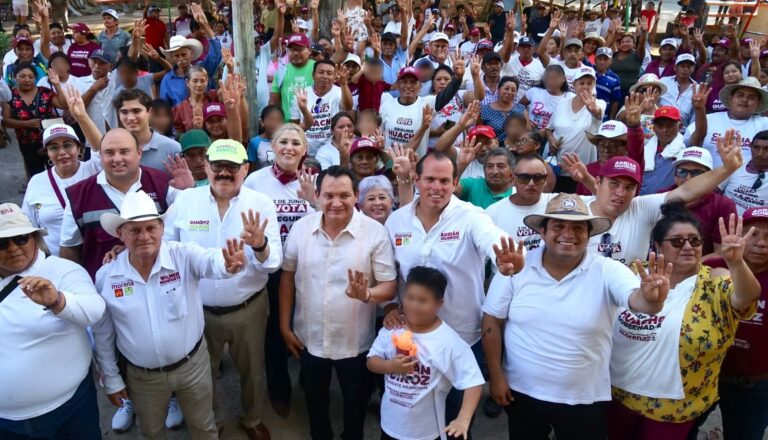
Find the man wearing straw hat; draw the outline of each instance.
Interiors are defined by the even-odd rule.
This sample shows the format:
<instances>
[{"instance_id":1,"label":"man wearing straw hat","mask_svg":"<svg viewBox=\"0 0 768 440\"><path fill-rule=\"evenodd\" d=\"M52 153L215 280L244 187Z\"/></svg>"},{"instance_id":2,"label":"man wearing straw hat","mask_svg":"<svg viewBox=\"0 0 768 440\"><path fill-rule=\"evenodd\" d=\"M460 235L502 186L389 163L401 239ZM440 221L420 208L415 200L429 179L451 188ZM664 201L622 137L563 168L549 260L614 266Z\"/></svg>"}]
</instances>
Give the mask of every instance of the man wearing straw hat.
<instances>
[{"instance_id":1,"label":"man wearing straw hat","mask_svg":"<svg viewBox=\"0 0 768 440\"><path fill-rule=\"evenodd\" d=\"M536 434L548 435L550 425L558 438L603 439L607 437L604 403L611 400L609 369L612 326L619 306L653 315L661 310L669 290L670 264L665 264L664 257L650 254L648 272L639 267L639 279L623 264L587 251L589 237L600 235L611 228L609 218L591 215L585 203L577 195L561 194L549 202L544 214L531 214L524 218L524 224L540 233L545 245L527 253L524 269L512 277L495 276L483 308L483 346L488 364L491 397L506 409L509 421L510 438L535 438ZM502 367L502 347L505 354Z\"/></svg>"},{"instance_id":2,"label":"man wearing straw hat","mask_svg":"<svg viewBox=\"0 0 768 440\"><path fill-rule=\"evenodd\" d=\"M120 208L120 214L104 213L99 222L106 233L121 240L127 248L115 260L102 267L96 275L96 288L107 304L107 312L94 327L96 359L104 379L105 390L112 405L121 406L124 399L131 399L138 417L142 437L151 439L162 438L169 398L175 392L193 439L218 439L218 434L212 408L212 380L207 344L203 337L204 324L202 298L198 287L201 279L224 279L241 271L254 258L245 254L243 240L229 238L224 249L205 249L194 243L167 242L163 240L164 216L159 214L154 201L142 190L126 195ZM129 362L124 378L118 370L115 345ZM243 222L244 231L251 230L254 224Z\"/></svg>"}]
</instances>

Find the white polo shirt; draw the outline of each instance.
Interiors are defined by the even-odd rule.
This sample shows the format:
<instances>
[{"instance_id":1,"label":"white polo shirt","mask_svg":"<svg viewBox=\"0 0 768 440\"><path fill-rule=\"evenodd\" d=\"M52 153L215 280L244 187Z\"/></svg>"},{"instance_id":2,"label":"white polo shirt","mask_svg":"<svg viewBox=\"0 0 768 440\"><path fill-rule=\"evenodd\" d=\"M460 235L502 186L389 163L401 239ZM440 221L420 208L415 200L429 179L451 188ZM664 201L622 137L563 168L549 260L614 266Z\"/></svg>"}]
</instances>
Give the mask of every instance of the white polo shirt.
<instances>
[{"instance_id":1,"label":"white polo shirt","mask_svg":"<svg viewBox=\"0 0 768 440\"><path fill-rule=\"evenodd\" d=\"M294 224L285 243L283 270L295 272L295 306L293 325L294 332L313 356L336 360L354 357L368 350L371 346L375 337L374 328L377 305L350 298L345 294L348 284L348 269L359 271L367 276L370 288L381 282L396 280L397 276L393 254L385 229L381 224L356 210L348 225L332 240L322 229L323 212L315 212L301 219Z\"/></svg>"},{"instance_id":2,"label":"white polo shirt","mask_svg":"<svg viewBox=\"0 0 768 440\"><path fill-rule=\"evenodd\" d=\"M507 234L494 224L482 209L453 196L441 214L437 223L427 232L416 215L416 209L419 199L393 212L387 220L386 225L399 268L401 288L411 268L422 265L436 268L448 276L448 283L439 316L471 346L479 341L481 331L482 305L485 298L484 289L485 262L488 257L495 262L494 244L498 244Z\"/></svg>"},{"instance_id":3,"label":"white polo shirt","mask_svg":"<svg viewBox=\"0 0 768 440\"><path fill-rule=\"evenodd\" d=\"M128 260L129 251L121 252L113 262L101 267L96 275L96 288L106 302L107 311L102 318L93 328L96 360L103 376L107 395L124 389L125 385L117 367L115 345L132 365L147 368L157 368L175 363L187 356L203 335L204 322L201 296L198 286L202 278L220 279L232 276L226 270L222 253L220 248L204 249L194 243L162 242L157 259L152 268L149 279L145 281Z\"/></svg>"},{"instance_id":4,"label":"white polo shirt","mask_svg":"<svg viewBox=\"0 0 768 440\"><path fill-rule=\"evenodd\" d=\"M269 273L275 272L282 263L282 246L274 204L269 197L246 188L241 188L238 195L230 200L230 205L224 215L220 217L216 201L213 196L209 184L201 187L191 189L180 194L174 206L165 219L165 239L169 241L193 242L205 248L222 248L227 246L227 239L238 238L243 228L241 214L251 209L260 215L260 221L268 220L266 235L270 250L268 258L263 262L259 262L252 254L252 249L246 245L246 253L252 256L253 265L247 265L244 271L236 277L221 280L205 279L201 280L199 286L204 305L223 307L241 304L256 293L263 289L267 282Z\"/></svg>"},{"instance_id":5,"label":"white polo shirt","mask_svg":"<svg viewBox=\"0 0 768 440\"><path fill-rule=\"evenodd\" d=\"M112 104L112 99L114 96L114 90L116 86L116 71L113 71L108 77L108 85L103 89L98 91L93 97L86 109L89 116L101 133L106 133L107 129L107 120ZM80 77L75 85L81 95L85 94L96 81L92 74L84 77ZM86 142L87 147L91 147L90 143Z\"/></svg>"},{"instance_id":6,"label":"white polo shirt","mask_svg":"<svg viewBox=\"0 0 768 440\"><path fill-rule=\"evenodd\" d=\"M554 280L542 265L542 255L546 247L542 246L527 254L525 268L513 277L496 276L489 289L483 312L499 319L505 319L504 334L504 369L510 388L540 400L571 405L611 400L609 365L610 361L613 323L620 307L628 307L629 296L640 286L639 280L627 267L616 261L587 252L581 263L560 281Z\"/></svg>"},{"instance_id":7,"label":"white polo shirt","mask_svg":"<svg viewBox=\"0 0 768 440\"><path fill-rule=\"evenodd\" d=\"M513 204L509 197L502 199L486 208L486 213L490 216L494 223L507 233L516 243L523 241L526 250L531 250L541 246L541 236L535 231L524 224L523 220L527 215L536 214L543 214L549 201L558 195L558 193L542 193L538 202L529 206L522 206Z\"/></svg>"},{"instance_id":8,"label":"white polo shirt","mask_svg":"<svg viewBox=\"0 0 768 440\"><path fill-rule=\"evenodd\" d=\"M684 130L693 120L694 113L692 105L692 97L694 88L697 83L692 78L690 85L681 93L680 88L675 76L669 76L658 79L667 86L667 92L660 97L659 105L676 107L681 112L681 129Z\"/></svg>"},{"instance_id":9,"label":"white polo shirt","mask_svg":"<svg viewBox=\"0 0 768 440\"><path fill-rule=\"evenodd\" d=\"M60 313L56 315L29 299L18 286L0 305L0 388L0 418L12 420L25 420L45 414L59 407L71 398L80 384L89 373L91 358L91 344L85 327L93 324L101 318L105 309L104 301L96 292L88 274L83 268L73 262L55 257L47 257L40 251L30 267L19 273L0 279L0 291L16 276L40 276L49 280L65 296L66 304Z\"/></svg>"}]
</instances>

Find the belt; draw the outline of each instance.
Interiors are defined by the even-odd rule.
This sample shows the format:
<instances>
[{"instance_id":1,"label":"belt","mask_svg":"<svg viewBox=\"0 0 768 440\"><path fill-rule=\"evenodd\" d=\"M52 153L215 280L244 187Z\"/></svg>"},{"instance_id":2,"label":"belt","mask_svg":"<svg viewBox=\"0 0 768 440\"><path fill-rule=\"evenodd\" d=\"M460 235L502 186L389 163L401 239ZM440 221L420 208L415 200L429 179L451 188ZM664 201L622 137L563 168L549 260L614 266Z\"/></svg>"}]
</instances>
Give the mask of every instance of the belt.
<instances>
[{"instance_id":1,"label":"belt","mask_svg":"<svg viewBox=\"0 0 768 440\"><path fill-rule=\"evenodd\" d=\"M173 371L177 369L183 365L197 352L201 345L203 338L201 337L190 352L186 356L180 360L172 364L165 366L154 368L149 368L138 366L134 364L129 361L131 365L146 372L169 372Z\"/></svg>"},{"instance_id":2,"label":"belt","mask_svg":"<svg viewBox=\"0 0 768 440\"><path fill-rule=\"evenodd\" d=\"M264 287L261 290L255 293L250 297L243 302L239 304L231 306L225 306L221 307L217 306L203 306L203 309L215 315L223 315L231 313L245 308L256 299L257 299L264 290Z\"/></svg>"},{"instance_id":3,"label":"belt","mask_svg":"<svg viewBox=\"0 0 768 440\"><path fill-rule=\"evenodd\" d=\"M768 373L752 376L726 377L721 377L719 380L726 383L742 385L749 387L753 386L755 382L759 382L763 381L768 380Z\"/></svg>"}]
</instances>

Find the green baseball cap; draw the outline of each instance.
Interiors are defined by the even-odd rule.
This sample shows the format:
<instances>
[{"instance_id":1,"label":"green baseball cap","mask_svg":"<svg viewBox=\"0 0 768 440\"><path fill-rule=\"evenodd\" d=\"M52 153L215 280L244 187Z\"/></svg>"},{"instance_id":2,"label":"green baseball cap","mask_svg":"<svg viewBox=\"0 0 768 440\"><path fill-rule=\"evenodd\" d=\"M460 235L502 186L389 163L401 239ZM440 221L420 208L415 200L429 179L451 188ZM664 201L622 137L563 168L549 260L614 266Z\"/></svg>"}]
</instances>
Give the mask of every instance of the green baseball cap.
<instances>
[{"instance_id":1,"label":"green baseball cap","mask_svg":"<svg viewBox=\"0 0 768 440\"><path fill-rule=\"evenodd\" d=\"M230 139L221 139L213 142L207 150L207 154L209 162L225 161L240 164L245 163L248 158L245 147L238 141Z\"/></svg>"},{"instance_id":2,"label":"green baseball cap","mask_svg":"<svg viewBox=\"0 0 768 440\"><path fill-rule=\"evenodd\" d=\"M190 149L199 147L208 148L211 144L211 140L205 131L201 129L193 129L183 134L180 139L180 143L182 148L182 153Z\"/></svg>"}]
</instances>

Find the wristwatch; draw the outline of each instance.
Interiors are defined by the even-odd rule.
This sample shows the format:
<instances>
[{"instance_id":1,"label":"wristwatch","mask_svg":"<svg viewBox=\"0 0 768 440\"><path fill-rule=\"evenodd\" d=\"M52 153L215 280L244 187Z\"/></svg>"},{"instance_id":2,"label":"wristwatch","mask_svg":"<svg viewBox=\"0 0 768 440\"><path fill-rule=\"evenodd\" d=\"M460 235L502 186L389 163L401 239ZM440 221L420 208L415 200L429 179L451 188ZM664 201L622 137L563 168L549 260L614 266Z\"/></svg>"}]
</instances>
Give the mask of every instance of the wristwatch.
<instances>
[{"instance_id":1,"label":"wristwatch","mask_svg":"<svg viewBox=\"0 0 768 440\"><path fill-rule=\"evenodd\" d=\"M264 240L264 244L261 246L257 248L258 247L252 247L253 251L257 253L260 253L267 249L268 243L268 238L265 234Z\"/></svg>"}]
</instances>

